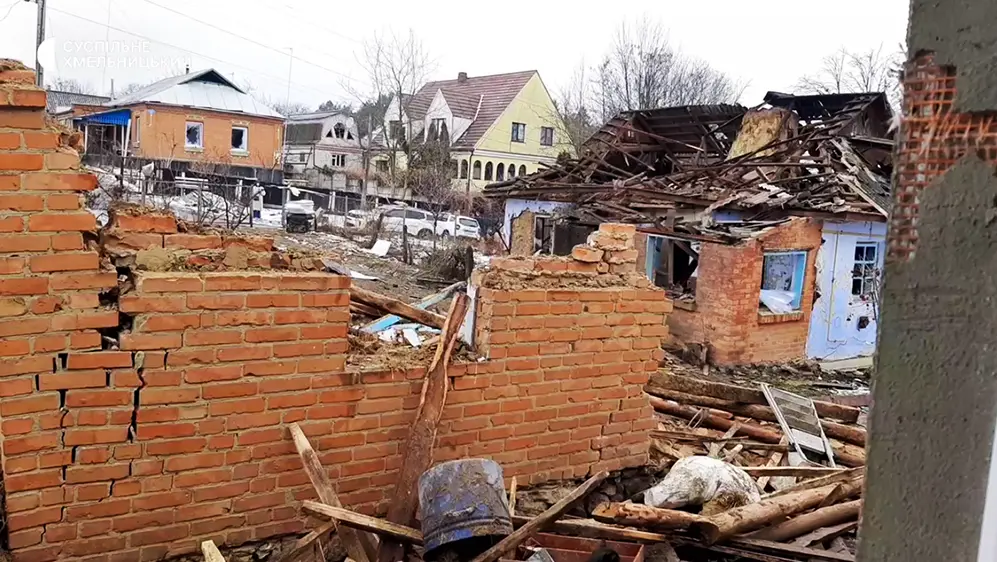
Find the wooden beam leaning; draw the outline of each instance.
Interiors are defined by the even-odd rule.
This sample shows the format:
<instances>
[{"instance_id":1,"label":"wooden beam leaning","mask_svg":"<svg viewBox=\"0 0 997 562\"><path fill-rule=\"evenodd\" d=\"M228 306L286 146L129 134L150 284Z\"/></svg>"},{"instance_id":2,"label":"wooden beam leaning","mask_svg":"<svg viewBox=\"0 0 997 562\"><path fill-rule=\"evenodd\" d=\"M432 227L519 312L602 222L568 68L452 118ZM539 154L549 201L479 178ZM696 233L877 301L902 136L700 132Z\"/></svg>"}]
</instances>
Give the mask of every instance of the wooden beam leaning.
<instances>
[{"instance_id":1,"label":"wooden beam leaning","mask_svg":"<svg viewBox=\"0 0 997 562\"><path fill-rule=\"evenodd\" d=\"M340 528L345 527L367 531L403 542L419 545L423 544L423 537L421 532L409 527L388 522L383 520L344 509L312 501L308 500L303 502L303 509L319 516L332 519L340 524Z\"/></svg>"},{"instance_id":2,"label":"wooden beam leaning","mask_svg":"<svg viewBox=\"0 0 997 562\"><path fill-rule=\"evenodd\" d=\"M431 466L435 439L447 394L447 368L469 305L469 297L460 292L453 299L440 336L440 341L422 388L420 402L402 454L402 466L387 514L387 521L408 526L413 524L418 503L417 490L418 479ZM378 562L395 562L402 559L403 545L396 540L382 541L377 558Z\"/></svg>"},{"instance_id":3,"label":"wooden beam leaning","mask_svg":"<svg viewBox=\"0 0 997 562\"><path fill-rule=\"evenodd\" d=\"M610 473L603 471L592 477L541 514L534 518L492 547L472 560L472 562L496 562L506 553L514 549L551 522L556 520L564 513L577 501L593 490L608 477Z\"/></svg>"},{"instance_id":4,"label":"wooden beam leaning","mask_svg":"<svg viewBox=\"0 0 997 562\"><path fill-rule=\"evenodd\" d=\"M322 502L335 507L343 507L316 453L296 422L288 427L306 473ZM376 553L376 544L373 537L361 534L352 529L338 529L339 536L350 557L357 562L372 562ZM322 537L333 531L338 531L334 522L311 532L297 542L281 560L291 560Z\"/></svg>"},{"instance_id":5,"label":"wooden beam leaning","mask_svg":"<svg viewBox=\"0 0 997 562\"><path fill-rule=\"evenodd\" d=\"M384 295L355 286L351 286L350 291L350 299L371 306L408 320L436 328L443 329L446 320L443 316L411 305Z\"/></svg>"}]
</instances>

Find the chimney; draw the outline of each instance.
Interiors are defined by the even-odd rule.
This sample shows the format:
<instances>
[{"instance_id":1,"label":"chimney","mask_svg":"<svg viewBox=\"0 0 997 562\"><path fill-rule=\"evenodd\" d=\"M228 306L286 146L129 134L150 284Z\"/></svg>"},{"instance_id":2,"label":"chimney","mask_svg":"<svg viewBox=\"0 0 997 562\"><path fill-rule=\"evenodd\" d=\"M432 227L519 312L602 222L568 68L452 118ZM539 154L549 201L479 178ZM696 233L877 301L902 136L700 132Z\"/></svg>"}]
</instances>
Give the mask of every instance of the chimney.
<instances>
[{"instance_id":1,"label":"chimney","mask_svg":"<svg viewBox=\"0 0 997 562\"><path fill-rule=\"evenodd\" d=\"M462 71L458 73L458 77L457 79L458 83L463 83L467 81L468 77L467 73Z\"/></svg>"}]
</instances>

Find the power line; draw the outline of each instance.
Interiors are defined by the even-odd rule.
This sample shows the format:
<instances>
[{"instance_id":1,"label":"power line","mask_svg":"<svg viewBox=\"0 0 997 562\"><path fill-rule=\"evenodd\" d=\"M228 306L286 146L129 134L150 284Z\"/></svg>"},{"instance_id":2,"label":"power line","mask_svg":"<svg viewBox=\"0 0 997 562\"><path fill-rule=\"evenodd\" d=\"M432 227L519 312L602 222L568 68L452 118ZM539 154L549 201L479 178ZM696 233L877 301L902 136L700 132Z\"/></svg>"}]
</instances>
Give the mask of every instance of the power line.
<instances>
[{"instance_id":1,"label":"power line","mask_svg":"<svg viewBox=\"0 0 997 562\"><path fill-rule=\"evenodd\" d=\"M142 1L167 11L181 16L221 32L285 56L288 56L288 53L266 44L223 28L219 26L194 17L151 0L142 0ZM353 81L353 78L340 72L300 57L294 57L292 52L290 58L295 59L315 67L340 76L349 81Z\"/></svg>"},{"instance_id":2,"label":"power line","mask_svg":"<svg viewBox=\"0 0 997 562\"><path fill-rule=\"evenodd\" d=\"M203 58L234 67L243 69L255 74L277 80L282 83L287 79L263 72L258 69L249 67L236 63L201 53L140 34L110 25L69 12L55 8L50 7L49 10L55 12L115 31L139 38L183 52L199 56ZM320 94L323 96L328 96L329 92L312 87L299 84L299 87L307 89Z\"/></svg>"}]
</instances>

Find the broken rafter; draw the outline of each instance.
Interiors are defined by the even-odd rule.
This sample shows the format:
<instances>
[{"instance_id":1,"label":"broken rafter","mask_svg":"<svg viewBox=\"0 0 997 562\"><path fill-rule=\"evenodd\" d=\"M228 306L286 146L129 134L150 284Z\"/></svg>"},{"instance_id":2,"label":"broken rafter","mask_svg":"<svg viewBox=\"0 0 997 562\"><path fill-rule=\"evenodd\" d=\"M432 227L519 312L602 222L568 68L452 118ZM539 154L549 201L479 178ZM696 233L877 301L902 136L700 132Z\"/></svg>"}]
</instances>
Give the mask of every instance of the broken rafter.
<instances>
[{"instance_id":1,"label":"broken rafter","mask_svg":"<svg viewBox=\"0 0 997 562\"><path fill-rule=\"evenodd\" d=\"M387 521L408 526L413 523L418 503L417 490L418 479L432 464L434 442L447 395L447 368L467 310L469 300L466 294L458 293L453 300L440 335L441 339L423 385L418 409L402 454L402 466L387 514ZM394 562L402 559L402 545L394 541L384 541L378 553L378 562Z\"/></svg>"}]
</instances>

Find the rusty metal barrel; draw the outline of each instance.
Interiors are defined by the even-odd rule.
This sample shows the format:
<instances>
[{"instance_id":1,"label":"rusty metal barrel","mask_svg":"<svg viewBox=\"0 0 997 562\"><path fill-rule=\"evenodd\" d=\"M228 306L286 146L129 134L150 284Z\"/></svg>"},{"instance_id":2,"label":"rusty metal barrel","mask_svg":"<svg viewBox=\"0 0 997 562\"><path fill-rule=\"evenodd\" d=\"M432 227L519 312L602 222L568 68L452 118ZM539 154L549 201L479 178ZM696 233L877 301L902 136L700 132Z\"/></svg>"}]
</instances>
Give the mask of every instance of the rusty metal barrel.
<instances>
[{"instance_id":1,"label":"rusty metal barrel","mask_svg":"<svg viewBox=\"0 0 997 562\"><path fill-rule=\"evenodd\" d=\"M432 558L433 551L445 546L454 547L454 543L476 539L475 543L500 539L514 532L504 486L502 467L493 461L485 459L466 459L441 463L425 472L419 479L419 495L424 543L427 559Z\"/></svg>"}]
</instances>

